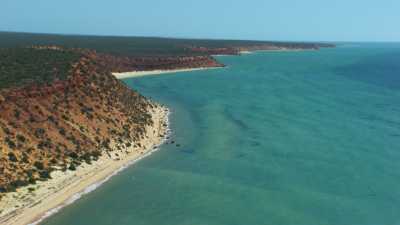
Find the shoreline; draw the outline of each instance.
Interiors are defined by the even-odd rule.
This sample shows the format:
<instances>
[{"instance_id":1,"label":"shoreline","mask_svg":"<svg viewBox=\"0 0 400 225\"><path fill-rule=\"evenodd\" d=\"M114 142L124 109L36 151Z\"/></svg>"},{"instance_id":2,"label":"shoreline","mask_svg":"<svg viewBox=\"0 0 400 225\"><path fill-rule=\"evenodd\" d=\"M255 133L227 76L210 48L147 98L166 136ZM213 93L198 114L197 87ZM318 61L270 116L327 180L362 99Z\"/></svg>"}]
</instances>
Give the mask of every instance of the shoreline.
<instances>
[{"instance_id":1,"label":"shoreline","mask_svg":"<svg viewBox=\"0 0 400 225\"><path fill-rule=\"evenodd\" d=\"M117 72L111 73L118 79L122 79L138 77L154 75L165 74L173 73L186 72L196 71L214 69L220 69L225 67L199 67L197 68L187 68L183 69L163 70L159 70L139 71L132 71L128 72L116 73Z\"/></svg>"},{"instance_id":2,"label":"shoreline","mask_svg":"<svg viewBox=\"0 0 400 225\"><path fill-rule=\"evenodd\" d=\"M85 195L95 190L115 175L142 159L150 155L159 149L159 146L165 142L169 131L169 110L157 104L157 106L154 110L149 109L154 121L154 125L146 127L146 137L140 141L142 147L132 147L120 150L115 150L111 152L112 156L110 157L104 154L96 161L89 165L85 163L78 167L76 171L55 171L51 173L52 179L45 181L40 181L36 184L20 188L17 192L7 193L0 201L0 224L11 224L15 225L24 224L30 224L35 225L50 217L58 212L63 208L73 203ZM154 75L214 69L220 69L225 67L200 67L196 68L190 68L169 70L136 71L120 73L111 73L118 79L122 79ZM251 54L255 52L245 51L240 54ZM33 191L29 190L32 188L36 189ZM162 125L167 123L167 127ZM118 152L118 156L113 155Z\"/></svg>"},{"instance_id":3,"label":"shoreline","mask_svg":"<svg viewBox=\"0 0 400 225\"><path fill-rule=\"evenodd\" d=\"M292 52L309 51L315 51L315 49L294 49L286 48L282 48L280 49L262 49L258 50L244 51L239 51L240 55L246 55L258 53L269 52Z\"/></svg>"},{"instance_id":4,"label":"shoreline","mask_svg":"<svg viewBox=\"0 0 400 225\"><path fill-rule=\"evenodd\" d=\"M29 224L36 225L59 211L63 208L73 203L84 195L93 191L106 182L112 177L131 165L159 150L159 146L165 142L169 132L169 110L165 107L158 105L153 109L149 109L154 121L153 126L147 126L146 131L145 138L139 141L142 147L132 147L120 150L115 150L111 152L111 158L104 153L97 161L93 161L91 165L84 163L78 167L76 171L69 171L64 172L58 171L51 173L52 179L21 188L16 192L6 194L0 201L0 224L6 224L21 225ZM33 191L28 191L32 188L36 189Z\"/></svg>"}]
</instances>

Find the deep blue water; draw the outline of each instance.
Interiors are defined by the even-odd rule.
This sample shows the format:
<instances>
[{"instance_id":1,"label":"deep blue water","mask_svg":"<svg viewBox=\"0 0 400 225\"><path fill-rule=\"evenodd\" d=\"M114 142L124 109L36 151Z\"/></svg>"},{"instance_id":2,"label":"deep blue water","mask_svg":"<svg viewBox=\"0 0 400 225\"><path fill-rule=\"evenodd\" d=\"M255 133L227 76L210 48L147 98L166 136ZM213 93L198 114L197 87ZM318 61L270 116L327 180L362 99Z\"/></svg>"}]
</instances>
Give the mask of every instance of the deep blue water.
<instances>
[{"instance_id":1,"label":"deep blue water","mask_svg":"<svg viewBox=\"0 0 400 225\"><path fill-rule=\"evenodd\" d=\"M288 52L261 52L240 57L233 56L217 58L229 67L222 69L128 79L125 83L144 94L172 108L171 120L174 140L182 146L168 144L163 146L160 151L129 168L94 192L86 196L48 220L43 224L52 225L86 224L113 225L119 224L152 225L248 225L395 225L400 223L400 44L342 44L337 48L318 51Z\"/></svg>"}]
</instances>

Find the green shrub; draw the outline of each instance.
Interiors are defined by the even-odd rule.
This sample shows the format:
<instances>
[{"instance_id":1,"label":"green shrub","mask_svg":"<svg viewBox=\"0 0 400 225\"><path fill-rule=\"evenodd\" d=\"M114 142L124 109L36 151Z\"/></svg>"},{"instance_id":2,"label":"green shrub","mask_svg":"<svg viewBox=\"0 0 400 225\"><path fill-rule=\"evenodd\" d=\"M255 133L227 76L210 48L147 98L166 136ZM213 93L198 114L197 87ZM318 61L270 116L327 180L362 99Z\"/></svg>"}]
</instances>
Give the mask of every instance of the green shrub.
<instances>
[{"instance_id":1,"label":"green shrub","mask_svg":"<svg viewBox=\"0 0 400 225\"><path fill-rule=\"evenodd\" d=\"M44 169L44 165L43 162L40 161L36 161L34 164L35 167L39 170L43 170Z\"/></svg>"},{"instance_id":2,"label":"green shrub","mask_svg":"<svg viewBox=\"0 0 400 225\"><path fill-rule=\"evenodd\" d=\"M14 153L13 152L9 152L11 153L8 153L9 160L13 162L18 162L18 160Z\"/></svg>"},{"instance_id":3,"label":"green shrub","mask_svg":"<svg viewBox=\"0 0 400 225\"><path fill-rule=\"evenodd\" d=\"M75 165L72 163L69 167L68 169L72 171L75 171L76 169Z\"/></svg>"},{"instance_id":4,"label":"green shrub","mask_svg":"<svg viewBox=\"0 0 400 225\"><path fill-rule=\"evenodd\" d=\"M18 134L16 137L19 142L24 143L26 140L26 138L22 135Z\"/></svg>"},{"instance_id":5,"label":"green shrub","mask_svg":"<svg viewBox=\"0 0 400 225\"><path fill-rule=\"evenodd\" d=\"M14 141L12 141L8 136L7 138L6 136L5 141L9 147L11 149L15 149L16 147L16 145Z\"/></svg>"},{"instance_id":6,"label":"green shrub","mask_svg":"<svg viewBox=\"0 0 400 225\"><path fill-rule=\"evenodd\" d=\"M45 179L50 179L51 178L50 173L51 172L47 170L43 170L39 172L39 174L40 178Z\"/></svg>"}]
</instances>

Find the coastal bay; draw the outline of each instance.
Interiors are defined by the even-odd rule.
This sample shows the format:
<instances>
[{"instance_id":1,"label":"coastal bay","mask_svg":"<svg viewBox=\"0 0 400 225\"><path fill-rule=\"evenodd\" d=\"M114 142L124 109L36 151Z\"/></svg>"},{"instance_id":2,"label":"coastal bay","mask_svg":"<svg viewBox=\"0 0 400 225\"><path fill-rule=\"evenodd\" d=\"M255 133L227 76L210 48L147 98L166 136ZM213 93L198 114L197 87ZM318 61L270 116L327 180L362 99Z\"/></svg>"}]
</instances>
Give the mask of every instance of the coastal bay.
<instances>
[{"instance_id":1,"label":"coastal bay","mask_svg":"<svg viewBox=\"0 0 400 225\"><path fill-rule=\"evenodd\" d=\"M399 90L391 84L398 66L393 59L393 52L399 49L396 45L366 45L361 47L340 46L336 49L298 52L260 52L239 57L225 56L217 59L228 66L222 70L206 70L128 79L123 80L127 85L171 109L171 139L157 152L128 168L93 192L44 222L45 225L92 224L195 224L227 225L258 224L284 225L289 224L308 224L362 225L395 224L398 219L397 209L400 204L400 199L397 194L399 173L397 146L399 145L398 132ZM365 61L379 68L392 68L389 70L365 70Z\"/></svg>"},{"instance_id":2,"label":"coastal bay","mask_svg":"<svg viewBox=\"0 0 400 225\"><path fill-rule=\"evenodd\" d=\"M337 0L330 4L320 1L210 0L196 1L128 1L69 0L6 1L0 8L0 225L400 225L400 32L395 28L399 19L400 0L358 1Z\"/></svg>"},{"instance_id":3,"label":"coastal bay","mask_svg":"<svg viewBox=\"0 0 400 225\"><path fill-rule=\"evenodd\" d=\"M0 39L8 43L6 48L0 48L1 67L0 80L0 174L0 221L5 223L22 224L35 220L41 221L100 185L131 162L143 158L153 148L143 144L149 139L149 130L163 139L168 125L166 115L163 122L158 121L159 111L164 108L123 84L122 79L133 78L157 74L195 72L226 67L213 57L213 55L239 55L248 49L308 49L317 50L323 47L335 47L331 44L315 43L295 43L252 41L236 41L153 39L129 37L129 43L143 43L140 47L136 46L128 51L123 51L124 43L118 37L102 39L89 38L97 43L87 45L86 38L81 36L77 37L80 41L76 42L76 37L68 36L62 37L55 35L31 35L29 41L40 45L20 46L26 44L23 39L16 38L20 34L0 32ZM152 49L152 43L161 45L165 49ZM157 145L160 140L151 138L151 146ZM76 48L75 44L92 48ZM65 47L70 46L71 40L75 48ZM160 123L163 127L155 129ZM114 43L110 49L110 40Z\"/></svg>"}]
</instances>

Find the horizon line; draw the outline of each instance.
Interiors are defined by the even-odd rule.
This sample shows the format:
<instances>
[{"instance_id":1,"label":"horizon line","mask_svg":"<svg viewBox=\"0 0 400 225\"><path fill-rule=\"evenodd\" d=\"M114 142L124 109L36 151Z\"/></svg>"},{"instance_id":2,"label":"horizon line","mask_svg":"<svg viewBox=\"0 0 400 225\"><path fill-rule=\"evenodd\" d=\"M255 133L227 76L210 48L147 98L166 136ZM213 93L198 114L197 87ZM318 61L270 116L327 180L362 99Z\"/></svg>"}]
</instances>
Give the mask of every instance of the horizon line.
<instances>
[{"instance_id":1,"label":"horizon line","mask_svg":"<svg viewBox=\"0 0 400 225\"><path fill-rule=\"evenodd\" d=\"M44 35L67 36L77 36L100 37L111 37L134 38L143 38L166 39L175 39L180 40L178 39L191 40L202 40L225 41L242 41L265 42L278 42L301 43L400 43L400 39L399 41L376 40L372 41L362 40L364 41L346 41L342 40L338 41L329 40L275 40L271 39L267 40L257 39L247 39L225 38L216 38L204 37L170 36L162 36L140 35L130 35L128 34L124 35L102 34L80 33L69 33L47 32L33 32L29 31L9 30L1 30L0 28L0 33L16 33L23 34Z\"/></svg>"}]
</instances>

